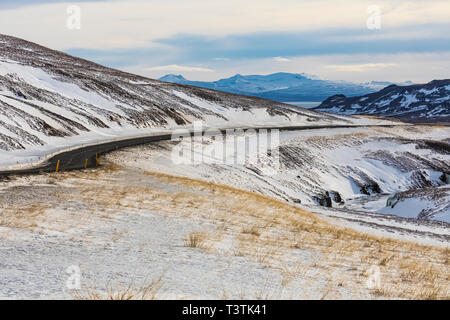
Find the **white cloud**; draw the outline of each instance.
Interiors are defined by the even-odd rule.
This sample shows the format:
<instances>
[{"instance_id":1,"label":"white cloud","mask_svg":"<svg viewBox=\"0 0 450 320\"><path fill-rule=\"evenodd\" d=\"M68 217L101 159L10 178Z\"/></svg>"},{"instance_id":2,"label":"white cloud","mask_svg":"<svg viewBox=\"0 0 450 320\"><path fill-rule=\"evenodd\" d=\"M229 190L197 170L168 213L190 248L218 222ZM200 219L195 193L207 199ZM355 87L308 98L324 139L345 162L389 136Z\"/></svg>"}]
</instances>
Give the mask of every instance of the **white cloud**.
<instances>
[{"instance_id":1,"label":"white cloud","mask_svg":"<svg viewBox=\"0 0 450 320\"><path fill-rule=\"evenodd\" d=\"M214 70L213 69L198 67L187 66L175 65L168 65L164 66L158 66L146 68L147 71L165 71L184 72L214 72Z\"/></svg>"},{"instance_id":2,"label":"white cloud","mask_svg":"<svg viewBox=\"0 0 450 320\"><path fill-rule=\"evenodd\" d=\"M273 60L275 60L277 62L289 62L290 60L290 59L282 57L274 57Z\"/></svg>"},{"instance_id":3,"label":"white cloud","mask_svg":"<svg viewBox=\"0 0 450 320\"><path fill-rule=\"evenodd\" d=\"M290 57L290 62L279 64L273 62L273 58L265 59L256 59L234 60L225 66L214 65L214 72L182 72L183 76L191 80L206 81L212 81L232 76L238 73L247 75L256 74L267 74L279 72L304 73L315 75L320 79L339 80L345 80L358 83L368 82L373 80L382 81L402 82L410 80L416 83L425 83L435 79L446 79L450 73L450 52L445 53L415 53L393 54L361 54L347 55L343 54L331 55ZM341 69L324 68L324 66L336 65L340 66L353 65L372 65L392 65L388 67L368 68L363 72L349 72ZM128 72L140 74L152 78L157 78L168 73L161 71L146 71L146 66L141 65L124 68Z\"/></svg>"},{"instance_id":4,"label":"white cloud","mask_svg":"<svg viewBox=\"0 0 450 320\"><path fill-rule=\"evenodd\" d=\"M198 34L212 36L258 32L302 31L336 28L366 28L367 6L373 2L368 0L349 0L345 1L327 0L245 0L207 0L151 0L118 0L112 1L78 2L81 9L81 30L71 31L66 28L67 12L67 4L57 3L39 4L9 9L1 9L0 14L0 29L2 33L18 36L60 50L75 48L93 48L100 49L149 47L152 40L169 37L181 33ZM450 0L406 0L400 1L378 0L382 13L382 29L404 25L415 25L429 23L448 23L448 12L450 12Z\"/></svg>"},{"instance_id":5,"label":"white cloud","mask_svg":"<svg viewBox=\"0 0 450 320\"><path fill-rule=\"evenodd\" d=\"M222 43L222 52L214 53L219 57L215 59L208 58L208 67L203 67L204 60L177 60L183 53L183 48L156 40L182 34L191 34L217 38L226 35L248 34L256 32L271 33L312 31L321 37L321 30L366 30L367 6L373 4L373 0L227 0L170 0L117 0L111 1L77 2L81 9L81 30L68 30L66 26L68 3L31 4L27 6L0 10L0 32L19 37L59 50L78 48L107 50L115 49L155 49L165 53L160 56L131 58L124 70L153 77L176 71L192 79L213 80L238 73L245 74L258 74L284 71L315 74L324 79L343 79L351 81L383 80L398 81L411 80L415 82L429 81L434 78L447 78L450 73L450 52L390 55L358 54L327 55L324 51L322 55L295 57L290 52L289 59L283 57L284 52L272 54L281 56L264 59L226 58L231 43ZM382 11L382 31L393 29L394 32L375 32L361 35L360 31L341 39L338 31L336 37L324 40L340 43L346 41L387 39L438 38L447 31L438 25L449 22L450 0L376 0ZM419 26L408 31L394 31L401 26ZM431 29L427 24L437 24Z\"/></svg>"},{"instance_id":6,"label":"white cloud","mask_svg":"<svg viewBox=\"0 0 450 320\"><path fill-rule=\"evenodd\" d=\"M324 66L324 68L331 69L338 71L345 72L365 72L365 71L396 66L396 64L394 63L368 63L364 64L350 64L332 65L328 65Z\"/></svg>"}]
</instances>

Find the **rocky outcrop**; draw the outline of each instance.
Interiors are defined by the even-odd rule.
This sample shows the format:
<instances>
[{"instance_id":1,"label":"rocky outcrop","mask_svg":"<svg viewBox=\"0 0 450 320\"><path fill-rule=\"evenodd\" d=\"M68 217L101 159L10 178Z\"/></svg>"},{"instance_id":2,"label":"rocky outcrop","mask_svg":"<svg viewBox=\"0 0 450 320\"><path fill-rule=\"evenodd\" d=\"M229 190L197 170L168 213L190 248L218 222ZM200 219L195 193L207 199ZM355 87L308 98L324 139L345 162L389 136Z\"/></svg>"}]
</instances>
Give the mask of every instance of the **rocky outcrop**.
<instances>
[{"instance_id":1,"label":"rocky outcrop","mask_svg":"<svg viewBox=\"0 0 450 320\"><path fill-rule=\"evenodd\" d=\"M325 192L325 193L317 195L312 197L313 201L317 204L324 207L332 207L332 200L328 191Z\"/></svg>"}]
</instances>

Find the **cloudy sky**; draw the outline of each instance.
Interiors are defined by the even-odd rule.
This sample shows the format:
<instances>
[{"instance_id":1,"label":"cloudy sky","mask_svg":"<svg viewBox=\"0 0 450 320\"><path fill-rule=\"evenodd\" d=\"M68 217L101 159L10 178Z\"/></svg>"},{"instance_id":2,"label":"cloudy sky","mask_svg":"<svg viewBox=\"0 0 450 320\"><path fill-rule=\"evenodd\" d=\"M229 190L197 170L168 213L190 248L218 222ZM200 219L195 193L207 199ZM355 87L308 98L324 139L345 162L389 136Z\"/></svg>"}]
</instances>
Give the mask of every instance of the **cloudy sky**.
<instances>
[{"instance_id":1,"label":"cloudy sky","mask_svg":"<svg viewBox=\"0 0 450 320\"><path fill-rule=\"evenodd\" d=\"M450 1L443 0L220 0L106 0L69 2L54 0L41 1L19 0L0 0L0 33L16 36L115 68L156 78L169 73L181 74L192 80L214 80L236 74L266 74L280 71L312 74L324 79L363 82L373 80L426 82L435 79L450 78ZM73 11L67 10L72 4L80 8L80 29L68 28L77 20Z\"/></svg>"}]
</instances>

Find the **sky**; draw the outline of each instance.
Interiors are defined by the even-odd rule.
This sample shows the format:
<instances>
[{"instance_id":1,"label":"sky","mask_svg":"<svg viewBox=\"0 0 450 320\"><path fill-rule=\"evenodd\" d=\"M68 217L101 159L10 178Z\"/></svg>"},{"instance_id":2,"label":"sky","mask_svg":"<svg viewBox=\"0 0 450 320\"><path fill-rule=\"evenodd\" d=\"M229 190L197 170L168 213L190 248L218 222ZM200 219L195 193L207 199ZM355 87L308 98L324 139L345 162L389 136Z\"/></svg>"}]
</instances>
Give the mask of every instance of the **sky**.
<instances>
[{"instance_id":1,"label":"sky","mask_svg":"<svg viewBox=\"0 0 450 320\"><path fill-rule=\"evenodd\" d=\"M279 72L308 73L324 79L358 82L381 81L424 83L436 79L450 78L450 1L445 0L220 0L106 0L69 2L56 0L39 1L19 0L0 0L0 32L21 38L111 67L153 78L157 78L169 73L180 74L191 80L211 81L237 74L266 74Z\"/></svg>"}]
</instances>

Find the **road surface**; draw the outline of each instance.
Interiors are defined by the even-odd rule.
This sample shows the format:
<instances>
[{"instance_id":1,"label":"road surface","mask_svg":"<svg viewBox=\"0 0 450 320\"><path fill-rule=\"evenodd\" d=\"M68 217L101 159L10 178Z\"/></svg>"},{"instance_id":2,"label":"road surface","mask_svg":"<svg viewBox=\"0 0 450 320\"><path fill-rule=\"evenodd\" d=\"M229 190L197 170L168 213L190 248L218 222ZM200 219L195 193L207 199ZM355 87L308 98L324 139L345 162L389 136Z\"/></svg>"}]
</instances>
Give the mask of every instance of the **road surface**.
<instances>
[{"instance_id":1,"label":"road surface","mask_svg":"<svg viewBox=\"0 0 450 320\"><path fill-rule=\"evenodd\" d=\"M60 171L78 170L86 168L91 168L98 165L97 158L104 154L120 149L165 140L171 140L172 133L163 133L161 134L155 134L147 136L130 138L120 140L105 142L64 151L50 158L40 165L28 168L0 171L0 176L18 175L25 174L34 174L46 172L54 172L58 169ZM322 129L374 127L393 127L397 125L340 125L330 126L325 125L323 126L279 126L251 128L251 127L220 129L223 135L226 130L240 129L244 130L251 129L257 131L265 129L270 130L290 131ZM208 134L207 129L205 134ZM191 130L191 135L194 133Z\"/></svg>"}]
</instances>

